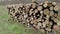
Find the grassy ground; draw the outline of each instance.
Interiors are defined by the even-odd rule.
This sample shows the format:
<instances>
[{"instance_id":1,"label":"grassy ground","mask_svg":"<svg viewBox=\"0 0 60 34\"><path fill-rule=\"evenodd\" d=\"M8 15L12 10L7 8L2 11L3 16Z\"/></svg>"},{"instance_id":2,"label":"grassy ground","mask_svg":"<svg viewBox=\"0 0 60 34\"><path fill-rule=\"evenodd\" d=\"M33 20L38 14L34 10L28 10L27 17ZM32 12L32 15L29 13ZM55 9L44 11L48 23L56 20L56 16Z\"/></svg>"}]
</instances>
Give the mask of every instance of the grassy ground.
<instances>
[{"instance_id":1,"label":"grassy ground","mask_svg":"<svg viewBox=\"0 0 60 34\"><path fill-rule=\"evenodd\" d=\"M25 28L22 24L18 23L15 22L11 20L12 21L8 21L9 18L7 10L4 6L0 6L0 34L22 34L22 32L23 32ZM29 34L25 32L24 32L24 34Z\"/></svg>"},{"instance_id":2,"label":"grassy ground","mask_svg":"<svg viewBox=\"0 0 60 34\"><path fill-rule=\"evenodd\" d=\"M33 30L31 29L27 31L23 31L27 28L25 27L21 24L13 21L12 20L8 21L9 17L10 18L8 14L7 8L4 6L0 6L0 34L32 34L33 32Z\"/></svg>"},{"instance_id":3,"label":"grassy ground","mask_svg":"<svg viewBox=\"0 0 60 34\"><path fill-rule=\"evenodd\" d=\"M0 34L33 34L33 30L31 29L27 31L24 31L26 27L25 28L22 24L12 21L13 20L9 21L7 20L11 17L8 16L8 12L5 6L0 6ZM36 34L41 34L39 32Z\"/></svg>"}]
</instances>

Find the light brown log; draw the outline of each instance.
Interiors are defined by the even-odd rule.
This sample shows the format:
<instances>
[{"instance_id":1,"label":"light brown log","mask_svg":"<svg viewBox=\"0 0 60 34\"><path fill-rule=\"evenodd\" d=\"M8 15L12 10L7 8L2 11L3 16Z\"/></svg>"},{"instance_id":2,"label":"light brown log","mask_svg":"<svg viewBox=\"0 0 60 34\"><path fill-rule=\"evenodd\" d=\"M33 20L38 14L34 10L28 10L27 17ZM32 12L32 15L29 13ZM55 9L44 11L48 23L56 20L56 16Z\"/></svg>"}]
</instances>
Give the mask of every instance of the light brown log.
<instances>
[{"instance_id":1,"label":"light brown log","mask_svg":"<svg viewBox=\"0 0 60 34\"><path fill-rule=\"evenodd\" d=\"M39 3L39 5L43 5L43 3Z\"/></svg>"},{"instance_id":2,"label":"light brown log","mask_svg":"<svg viewBox=\"0 0 60 34\"><path fill-rule=\"evenodd\" d=\"M41 23L38 23L39 28L41 25L42 27Z\"/></svg>"},{"instance_id":3,"label":"light brown log","mask_svg":"<svg viewBox=\"0 0 60 34\"><path fill-rule=\"evenodd\" d=\"M60 8L57 4L54 8L55 11L59 11L60 9Z\"/></svg>"},{"instance_id":4,"label":"light brown log","mask_svg":"<svg viewBox=\"0 0 60 34\"><path fill-rule=\"evenodd\" d=\"M60 21L56 24L59 26L60 26Z\"/></svg>"},{"instance_id":5,"label":"light brown log","mask_svg":"<svg viewBox=\"0 0 60 34\"><path fill-rule=\"evenodd\" d=\"M31 7L31 4L27 4L25 5L26 7L25 8L27 9Z\"/></svg>"},{"instance_id":6,"label":"light brown log","mask_svg":"<svg viewBox=\"0 0 60 34\"><path fill-rule=\"evenodd\" d=\"M58 19L56 18L55 17L54 22L58 23Z\"/></svg>"},{"instance_id":7,"label":"light brown log","mask_svg":"<svg viewBox=\"0 0 60 34\"><path fill-rule=\"evenodd\" d=\"M58 31L59 30L59 26L55 25L53 27L54 31Z\"/></svg>"},{"instance_id":8,"label":"light brown log","mask_svg":"<svg viewBox=\"0 0 60 34\"><path fill-rule=\"evenodd\" d=\"M46 15L46 20L49 20L50 15Z\"/></svg>"},{"instance_id":9,"label":"light brown log","mask_svg":"<svg viewBox=\"0 0 60 34\"><path fill-rule=\"evenodd\" d=\"M32 2L35 2L37 0L32 0Z\"/></svg>"},{"instance_id":10,"label":"light brown log","mask_svg":"<svg viewBox=\"0 0 60 34\"><path fill-rule=\"evenodd\" d=\"M49 10L48 9L44 9L44 13L45 15L49 15Z\"/></svg>"},{"instance_id":11,"label":"light brown log","mask_svg":"<svg viewBox=\"0 0 60 34\"><path fill-rule=\"evenodd\" d=\"M29 12L30 14L28 15L32 15L33 11L31 9Z\"/></svg>"},{"instance_id":12,"label":"light brown log","mask_svg":"<svg viewBox=\"0 0 60 34\"><path fill-rule=\"evenodd\" d=\"M43 14L43 11L40 11L41 14Z\"/></svg>"},{"instance_id":13,"label":"light brown log","mask_svg":"<svg viewBox=\"0 0 60 34\"><path fill-rule=\"evenodd\" d=\"M48 5L46 2L43 6L43 7L47 7Z\"/></svg>"},{"instance_id":14,"label":"light brown log","mask_svg":"<svg viewBox=\"0 0 60 34\"><path fill-rule=\"evenodd\" d=\"M43 29L38 30L41 31L43 33L46 31Z\"/></svg>"},{"instance_id":15,"label":"light brown log","mask_svg":"<svg viewBox=\"0 0 60 34\"><path fill-rule=\"evenodd\" d=\"M56 2L52 2L52 5L57 5L57 3Z\"/></svg>"},{"instance_id":16,"label":"light brown log","mask_svg":"<svg viewBox=\"0 0 60 34\"><path fill-rule=\"evenodd\" d=\"M53 10L54 9L53 5L51 8L50 6L50 10Z\"/></svg>"},{"instance_id":17,"label":"light brown log","mask_svg":"<svg viewBox=\"0 0 60 34\"><path fill-rule=\"evenodd\" d=\"M34 25L35 24L38 24L37 19L33 20Z\"/></svg>"},{"instance_id":18,"label":"light brown log","mask_svg":"<svg viewBox=\"0 0 60 34\"><path fill-rule=\"evenodd\" d=\"M35 8L34 13L37 13L39 11L36 9Z\"/></svg>"},{"instance_id":19,"label":"light brown log","mask_svg":"<svg viewBox=\"0 0 60 34\"><path fill-rule=\"evenodd\" d=\"M44 22L42 23L49 24L49 21L47 20Z\"/></svg>"},{"instance_id":20,"label":"light brown log","mask_svg":"<svg viewBox=\"0 0 60 34\"><path fill-rule=\"evenodd\" d=\"M55 18L53 15L51 19L54 20Z\"/></svg>"},{"instance_id":21,"label":"light brown log","mask_svg":"<svg viewBox=\"0 0 60 34\"><path fill-rule=\"evenodd\" d=\"M49 13L50 16L53 16L54 14L53 10L52 12L51 10Z\"/></svg>"},{"instance_id":22,"label":"light brown log","mask_svg":"<svg viewBox=\"0 0 60 34\"><path fill-rule=\"evenodd\" d=\"M51 29L50 28L46 28L47 31L51 31Z\"/></svg>"},{"instance_id":23,"label":"light brown log","mask_svg":"<svg viewBox=\"0 0 60 34\"><path fill-rule=\"evenodd\" d=\"M43 28L47 26L46 25L45 23L41 23L44 25L42 26Z\"/></svg>"},{"instance_id":24,"label":"light brown log","mask_svg":"<svg viewBox=\"0 0 60 34\"><path fill-rule=\"evenodd\" d=\"M34 3L32 3L32 7L33 9L36 8L36 4Z\"/></svg>"},{"instance_id":25,"label":"light brown log","mask_svg":"<svg viewBox=\"0 0 60 34\"><path fill-rule=\"evenodd\" d=\"M40 12L42 10L42 6L38 6L37 8Z\"/></svg>"},{"instance_id":26,"label":"light brown log","mask_svg":"<svg viewBox=\"0 0 60 34\"><path fill-rule=\"evenodd\" d=\"M56 14L52 15L55 17L58 17L58 15Z\"/></svg>"}]
</instances>

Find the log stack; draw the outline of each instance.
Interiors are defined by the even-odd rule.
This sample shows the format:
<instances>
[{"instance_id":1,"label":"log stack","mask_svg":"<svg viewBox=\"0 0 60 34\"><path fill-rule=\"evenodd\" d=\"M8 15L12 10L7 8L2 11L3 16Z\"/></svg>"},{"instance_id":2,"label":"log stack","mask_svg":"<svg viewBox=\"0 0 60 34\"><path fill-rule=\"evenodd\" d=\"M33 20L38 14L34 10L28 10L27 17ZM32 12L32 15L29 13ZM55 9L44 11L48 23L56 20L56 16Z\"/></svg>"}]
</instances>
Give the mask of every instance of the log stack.
<instances>
[{"instance_id":1,"label":"log stack","mask_svg":"<svg viewBox=\"0 0 60 34\"><path fill-rule=\"evenodd\" d=\"M59 29L58 25L59 21L59 16L60 16L59 12L60 10L60 6L58 6L56 2L43 2L45 3L40 3L36 4L36 3L22 4L17 5L7 6L8 12L8 13L11 17L19 22L23 22L21 23L28 25L26 26L30 26L34 28L35 29L39 30L40 31L44 31L42 30L51 32L53 30L58 30Z\"/></svg>"}]
</instances>

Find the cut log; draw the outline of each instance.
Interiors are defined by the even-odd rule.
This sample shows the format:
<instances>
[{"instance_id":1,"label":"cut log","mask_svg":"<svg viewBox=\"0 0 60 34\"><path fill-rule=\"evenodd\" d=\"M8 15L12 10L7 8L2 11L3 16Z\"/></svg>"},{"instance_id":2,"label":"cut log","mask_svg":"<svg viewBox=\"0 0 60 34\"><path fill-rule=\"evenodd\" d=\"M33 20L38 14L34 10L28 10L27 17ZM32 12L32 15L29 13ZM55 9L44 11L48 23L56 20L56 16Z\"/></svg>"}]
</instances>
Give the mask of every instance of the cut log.
<instances>
[{"instance_id":1,"label":"cut log","mask_svg":"<svg viewBox=\"0 0 60 34\"><path fill-rule=\"evenodd\" d=\"M33 11L36 13L38 13L38 10L36 9Z\"/></svg>"},{"instance_id":2,"label":"cut log","mask_svg":"<svg viewBox=\"0 0 60 34\"><path fill-rule=\"evenodd\" d=\"M49 13L50 16L53 16L54 14L53 10L52 12L51 10Z\"/></svg>"},{"instance_id":3,"label":"cut log","mask_svg":"<svg viewBox=\"0 0 60 34\"><path fill-rule=\"evenodd\" d=\"M48 6L46 2L43 6L44 7L46 8Z\"/></svg>"},{"instance_id":4,"label":"cut log","mask_svg":"<svg viewBox=\"0 0 60 34\"><path fill-rule=\"evenodd\" d=\"M56 5L54 8L55 11L59 11L60 9L60 7Z\"/></svg>"},{"instance_id":5,"label":"cut log","mask_svg":"<svg viewBox=\"0 0 60 34\"><path fill-rule=\"evenodd\" d=\"M45 15L49 15L49 10L48 9L44 9L44 13Z\"/></svg>"},{"instance_id":6,"label":"cut log","mask_svg":"<svg viewBox=\"0 0 60 34\"><path fill-rule=\"evenodd\" d=\"M55 17L54 22L58 23L58 19L56 18Z\"/></svg>"},{"instance_id":7,"label":"cut log","mask_svg":"<svg viewBox=\"0 0 60 34\"><path fill-rule=\"evenodd\" d=\"M54 9L54 8L53 6L48 9L52 10Z\"/></svg>"},{"instance_id":8,"label":"cut log","mask_svg":"<svg viewBox=\"0 0 60 34\"><path fill-rule=\"evenodd\" d=\"M54 24L53 28L56 32L57 31L59 30L59 26L55 25Z\"/></svg>"},{"instance_id":9,"label":"cut log","mask_svg":"<svg viewBox=\"0 0 60 34\"><path fill-rule=\"evenodd\" d=\"M32 8L35 9L36 8L36 4L34 3L32 3Z\"/></svg>"},{"instance_id":10,"label":"cut log","mask_svg":"<svg viewBox=\"0 0 60 34\"><path fill-rule=\"evenodd\" d=\"M42 6L38 6L37 8L40 12L42 10Z\"/></svg>"},{"instance_id":11,"label":"cut log","mask_svg":"<svg viewBox=\"0 0 60 34\"><path fill-rule=\"evenodd\" d=\"M57 5L57 3L56 2L52 2L52 5Z\"/></svg>"}]
</instances>

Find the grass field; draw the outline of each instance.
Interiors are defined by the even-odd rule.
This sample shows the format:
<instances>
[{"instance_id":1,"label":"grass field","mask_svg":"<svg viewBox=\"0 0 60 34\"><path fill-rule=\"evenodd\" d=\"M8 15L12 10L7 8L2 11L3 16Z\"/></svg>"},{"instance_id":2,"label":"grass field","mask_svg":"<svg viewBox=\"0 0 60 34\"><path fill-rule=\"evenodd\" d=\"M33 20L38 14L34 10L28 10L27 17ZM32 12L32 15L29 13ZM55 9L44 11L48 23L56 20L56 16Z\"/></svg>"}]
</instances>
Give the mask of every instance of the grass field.
<instances>
[{"instance_id":1,"label":"grass field","mask_svg":"<svg viewBox=\"0 0 60 34\"><path fill-rule=\"evenodd\" d=\"M5 6L0 6L0 34L33 34L33 30L31 29L27 31L24 31L26 27L23 27L25 26L21 24L13 21L12 20L10 21L7 20L10 18L8 14L8 12ZM36 34L41 34L39 32Z\"/></svg>"},{"instance_id":2,"label":"grass field","mask_svg":"<svg viewBox=\"0 0 60 34\"><path fill-rule=\"evenodd\" d=\"M23 31L27 28L25 27L23 27L25 26L21 24L13 21L12 20L8 21L9 17L10 18L8 14L7 8L4 6L0 5L0 34L33 34L33 30L31 29L27 31Z\"/></svg>"},{"instance_id":3,"label":"grass field","mask_svg":"<svg viewBox=\"0 0 60 34\"><path fill-rule=\"evenodd\" d=\"M8 13L6 7L2 6L0 6L0 34L22 34L22 32L23 32L25 28L22 24L18 23L15 22L11 20L12 21L8 21L9 18ZM23 34L29 34L25 32L24 32Z\"/></svg>"}]
</instances>

